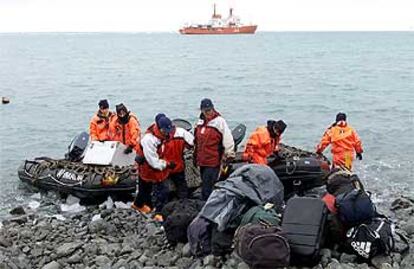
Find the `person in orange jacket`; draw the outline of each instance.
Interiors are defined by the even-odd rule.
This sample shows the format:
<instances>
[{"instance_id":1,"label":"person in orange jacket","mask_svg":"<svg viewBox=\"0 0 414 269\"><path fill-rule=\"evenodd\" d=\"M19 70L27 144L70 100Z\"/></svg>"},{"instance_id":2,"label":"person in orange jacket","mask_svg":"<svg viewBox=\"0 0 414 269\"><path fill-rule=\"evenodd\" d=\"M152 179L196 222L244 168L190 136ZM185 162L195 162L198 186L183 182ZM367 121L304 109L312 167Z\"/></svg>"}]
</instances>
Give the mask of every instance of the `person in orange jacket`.
<instances>
[{"instance_id":1,"label":"person in orange jacket","mask_svg":"<svg viewBox=\"0 0 414 269\"><path fill-rule=\"evenodd\" d=\"M92 117L91 122L90 120L89 130L91 141L106 141L110 139L109 132L109 126L111 118L115 115L109 110L109 104L108 102L105 98L104 100L100 100L98 104L99 109L96 114Z\"/></svg>"},{"instance_id":2,"label":"person in orange jacket","mask_svg":"<svg viewBox=\"0 0 414 269\"><path fill-rule=\"evenodd\" d=\"M284 132L287 126L284 121L280 120L279 121L269 120L267 122L267 126L262 126L257 128L250 136L246 144L245 149L243 155L243 160L253 163L267 165L268 163L267 158L271 155L278 152L279 148L279 144L281 140L283 132Z\"/></svg>"},{"instance_id":3,"label":"person in orange jacket","mask_svg":"<svg viewBox=\"0 0 414 269\"><path fill-rule=\"evenodd\" d=\"M166 156L166 142L173 131L172 121L163 114L158 114L155 123L148 128L141 141L141 144L136 159L135 159L138 164L139 179L138 190L138 194L131 207L143 213L150 213L152 210L152 197L151 195L154 188L155 202L155 214L154 219L158 221L162 221L162 217L160 213L163 207L168 201L169 188L165 181L173 170L178 166L174 161L167 161Z\"/></svg>"},{"instance_id":4,"label":"person in orange jacket","mask_svg":"<svg viewBox=\"0 0 414 269\"><path fill-rule=\"evenodd\" d=\"M137 117L127 109L125 105L121 103L122 104L116 105L116 115L112 118L110 123L109 128L110 139L114 141L118 141L122 143L127 146L124 152L126 154L130 154L134 149L136 152L139 150L140 134L141 134L140 125Z\"/></svg>"},{"instance_id":5,"label":"person in orange jacket","mask_svg":"<svg viewBox=\"0 0 414 269\"><path fill-rule=\"evenodd\" d=\"M316 154L322 154L326 147L331 144L331 150L333 157L333 167L343 167L349 170L353 169L352 168L352 164L354 157L354 152L356 152L356 158L362 161L362 154L363 152L362 143L357 133L347 122L345 113L338 113L336 117L336 122L326 130L320 142L316 148Z\"/></svg>"}]
</instances>

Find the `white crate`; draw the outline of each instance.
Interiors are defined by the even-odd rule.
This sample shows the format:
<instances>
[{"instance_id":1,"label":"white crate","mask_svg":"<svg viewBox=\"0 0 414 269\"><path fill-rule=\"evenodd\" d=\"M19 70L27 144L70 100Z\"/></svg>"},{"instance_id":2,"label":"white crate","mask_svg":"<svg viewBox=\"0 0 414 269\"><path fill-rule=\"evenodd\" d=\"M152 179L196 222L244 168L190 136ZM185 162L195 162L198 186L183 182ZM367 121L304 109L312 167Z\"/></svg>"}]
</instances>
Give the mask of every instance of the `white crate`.
<instances>
[{"instance_id":1,"label":"white crate","mask_svg":"<svg viewBox=\"0 0 414 269\"><path fill-rule=\"evenodd\" d=\"M123 144L119 142L115 141L108 141L102 142L96 141L92 141L88 146L85 151L85 155L82 161L84 164L105 165L116 165L121 167L126 166L133 165L136 154L134 150L130 154L125 154L124 151L127 147Z\"/></svg>"}]
</instances>

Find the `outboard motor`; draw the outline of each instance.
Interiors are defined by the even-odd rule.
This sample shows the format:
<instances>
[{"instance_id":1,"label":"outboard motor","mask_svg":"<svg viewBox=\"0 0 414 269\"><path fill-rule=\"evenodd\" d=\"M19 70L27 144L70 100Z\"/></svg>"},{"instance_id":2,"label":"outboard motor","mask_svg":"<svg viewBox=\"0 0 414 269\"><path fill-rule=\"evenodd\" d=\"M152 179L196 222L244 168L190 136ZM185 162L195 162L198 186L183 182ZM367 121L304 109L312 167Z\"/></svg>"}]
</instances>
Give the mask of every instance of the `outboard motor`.
<instances>
[{"instance_id":1,"label":"outboard motor","mask_svg":"<svg viewBox=\"0 0 414 269\"><path fill-rule=\"evenodd\" d=\"M65 159L68 160L76 162L80 161L83 157L84 152L88 144L89 140L89 135L87 132L83 132L76 136L75 136L68 148L68 152L65 155Z\"/></svg>"},{"instance_id":2,"label":"outboard motor","mask_svg":"<svg viewBox=\"0 0 414 269\"><path fill-rule=\"evenodd\" d=\"M246 132L246 126L243 124L239 124L232 130L232 134L234 141L235 147L235 151L237 151L237 148L240 143L241 143L245 136Z\"/></svg>"}]
</instances>

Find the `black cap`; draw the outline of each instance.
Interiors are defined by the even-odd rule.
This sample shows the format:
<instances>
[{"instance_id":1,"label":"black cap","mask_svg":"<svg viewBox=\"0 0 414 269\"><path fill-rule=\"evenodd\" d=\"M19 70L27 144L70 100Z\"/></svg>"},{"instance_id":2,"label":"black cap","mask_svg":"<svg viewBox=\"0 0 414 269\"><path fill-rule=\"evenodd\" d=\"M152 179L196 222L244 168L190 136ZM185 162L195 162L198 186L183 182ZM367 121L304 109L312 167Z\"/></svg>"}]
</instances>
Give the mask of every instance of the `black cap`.
<instances>
[{"instance_id":1,"label":"black cap","mask_svg":"<svg viewBox=\"0 0 414 269\"><path fill-rule=\"evenodd\" d=\"M342 121L346 121L346 114L341 112L337 114L336 117L336 122Z\"/></svg>"},{"instance_id":2,"label":"black cap","mask_svg":"<svg viewBox=\"0 0 414 269\"><path fill-rule=\"evenodd\" d=\"M123 103L119 103L121 104L116 105L116 111L118 115L122 110L126 113L128 112L127 108L126 107Z\"/></svg>"},{"instance_id":3,"label":"black cap","mask_svg":"<svg viewBox=\"0 0 414 269\"><path fill-rule=\"evenodd\" d=\"M167 116L163 113L158 113L155 118L155 122L158 127L159 123L159 119L163 118L161 117L165 117Z\"/></svg>"},{"instance_id":4,"label":"black cap","mask_svg":"<svg viewBox=\"0 0 414 269\"><path fill-rule=\"evenodd\" d=\"M200 106L201 111L202 110L206 110L213 109L214 107L213 103L212 103L211 99L205 98L206 99L202 99Z\"/></svg>"},{"instance_id":5,"label":"black cap","mask_svg":"<svg viewBox=\"0 0 414 269\"><path fill-rule=\"evenodd\" d=\"M170 133L173 129L172 121L167 117L166 116L162 116L158 119L157 124L158 128L161 130L165 131L166 133Z\"/></svg>"},{"instance_id":6,"label":"black cap","mask_svg":"<svg viewBox=\"0 0 414 269\"><path fill-rule=\"evenodd\" d=\"M109 104L107 100L105 99L101 100L100 100L98 104L99 108L104 109L105 109L109 108Z\"/></svg>"},{"instance_id":7,"label":"black cap","mask_svg":"<svg viewBox=\"0 0 414 269\"><path fill-rule=\"evenodd\" d=\"M278 131L279 129L280 134L282 134L285 130L287 126L285 122L282 120L280 120L275 123L275 127Z\"/></svg>"}]
</instances>

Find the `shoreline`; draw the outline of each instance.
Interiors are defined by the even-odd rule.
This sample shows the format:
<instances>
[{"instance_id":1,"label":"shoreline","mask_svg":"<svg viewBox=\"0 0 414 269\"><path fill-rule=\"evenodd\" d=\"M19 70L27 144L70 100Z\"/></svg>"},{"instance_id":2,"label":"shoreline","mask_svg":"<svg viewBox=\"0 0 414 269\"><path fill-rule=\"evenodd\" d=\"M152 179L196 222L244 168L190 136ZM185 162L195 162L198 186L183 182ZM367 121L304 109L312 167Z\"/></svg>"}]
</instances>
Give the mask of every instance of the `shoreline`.
<instances>
[{"instance_id":1,"label":"shoreline","mask_svg":"<svg viewBox=\"0 0 414 269\"><path fill-rule=\"evenodd\" d=\"M41 216L36 213L26 213L21 206L11 211L16 214L4 220L0 226L0 268L40 268L47 269L70 268L144 268L148 269L163 268L187 268L196 269L207 268L248 269L247 265L240 260L234 253L223 258L210 255L200 259L191 257L188 244L184 245L169 246L161 226L145 216L127 207L127 204L106 202L97 206L87 206L81 211L69 214L46 216ZM379 256L372 259L371 264L363 263L357 263L356 255L345 254L329 249L321 249L321 262L313 268L345 269L358 268L374 268L378 269L397 268L414 268L414 198L402 197L394 197L389 209L395 214L390 218L396 221L397 225L410 241L410 248L409 253L399 254L398 250L404 248L397 243L396 251L389 256ZM291 268L303 268L301 267L287 267ZM385 211L383 207L379 211ZM79 205L74 203L75 207Z\"/></svg>"}]
</instances>

